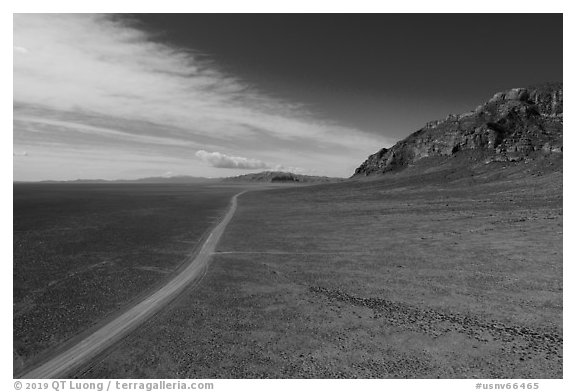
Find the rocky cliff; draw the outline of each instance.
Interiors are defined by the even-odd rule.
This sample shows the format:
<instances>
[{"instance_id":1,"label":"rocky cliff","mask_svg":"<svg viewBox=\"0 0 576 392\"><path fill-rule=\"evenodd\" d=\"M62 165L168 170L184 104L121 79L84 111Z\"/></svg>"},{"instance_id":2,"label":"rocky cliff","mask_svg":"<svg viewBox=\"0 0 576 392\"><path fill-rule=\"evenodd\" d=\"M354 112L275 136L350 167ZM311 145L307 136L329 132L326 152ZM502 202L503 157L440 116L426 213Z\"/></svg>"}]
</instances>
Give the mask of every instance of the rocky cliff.
<instances>
[{"instance_id":1,"label":"rocky cliff","mask_svg":"<svg viewBox=\"0 0 576 392\"><path fill-rule=\"evenodd\" d=\"M527 88L516 88L495 94L490 100L478 106L475 110L459 115L449 115L444 119L427 123L425 127L412 134L389 149L384 148L372 155L355 171L354 176L365 176L381 174L405 168L424 158L431 157L451 157L470 150L477 152L476 156L484 162L530 160L546 154L562 154L563 148L562 134L563 124L563 89L560 83Z\"/></svg>"}]
</instances>

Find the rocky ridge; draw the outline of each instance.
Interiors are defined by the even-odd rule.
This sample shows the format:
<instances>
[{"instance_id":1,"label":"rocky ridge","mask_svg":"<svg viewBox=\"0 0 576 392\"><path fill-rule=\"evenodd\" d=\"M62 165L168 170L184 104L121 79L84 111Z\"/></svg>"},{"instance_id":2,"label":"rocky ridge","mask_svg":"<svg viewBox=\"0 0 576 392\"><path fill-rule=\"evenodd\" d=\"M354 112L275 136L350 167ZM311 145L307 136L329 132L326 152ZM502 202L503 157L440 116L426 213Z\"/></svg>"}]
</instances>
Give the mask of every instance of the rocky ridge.
<instances>
[{"instance_id":1,"label":"rocky ridge","mask_svg":"<svg viewBox=\"0 0 576 392\"><path fill-rule=\"evenodd\" d=\"M319 176L314 176L290 173L291 172L269 171L265 171L263 172L246 174L234 177L230 177L222 179L223 182L243 183L247 182L270 183L323 183L340 181L343 179Z\"/></svg>"},{"instance_id":2,"label":"rocky ridge","mask_svg":"<svg viewBox=\"0 0 576 392\"><path fill-rule=\"evenodd\" d=\"M562 132L563 126L563 88L561 82L541 86L526 88L517 88L497 93L490 99L469 112L458 115L449 114L445 119L429 122L421 129L389 148L384 148L369 157L355 172L353 177L376 175L403 169L414 164L421 159L431 157L454 157L466 151L475 151L480 162L489 163L495 161L508 162L512 161L531 160L543 155L552 154L562 154L563 150Z\"/></svg>"}]
</instances>

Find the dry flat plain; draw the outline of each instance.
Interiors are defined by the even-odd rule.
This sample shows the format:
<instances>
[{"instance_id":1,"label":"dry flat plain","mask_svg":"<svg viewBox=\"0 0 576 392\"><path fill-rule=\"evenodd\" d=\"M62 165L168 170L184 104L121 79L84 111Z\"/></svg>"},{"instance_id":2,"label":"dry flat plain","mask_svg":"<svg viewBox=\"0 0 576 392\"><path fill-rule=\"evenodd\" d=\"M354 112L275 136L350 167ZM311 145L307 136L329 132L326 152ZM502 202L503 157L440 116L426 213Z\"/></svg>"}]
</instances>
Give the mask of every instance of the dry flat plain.
<instances>
[{"instance_id":1,"label":"dry flat plain","mask_svg":"<svg viewBox=\"0 0 576 392\"><path fill-rule=\"evenodd\" d=\"M183 267L205 234L221 217L227 208L232 195L240 191L238 187L230 186L115 184L14 184L14 319L13 323L14 343L14 374L18 375L74 342L80 333L85 334L103 324L135 303L145 295L166 282Z\"/></svg>"},{"instance_id":2,"label":"dry flat plain","mask_svg":"<svg viewBox=\"0 0 576 392\"><path fill-rule=\"evenodd\" d=\"M238 210L225 232L204 279L105 354L73 375L88 378L261 378L368 378L561 378L563 366L562 305L562 159L525 163L478 165L460 169L438 161L434 169L420 169L366 181L249 192L238 198Z\"/></svg>"}]
</instances>

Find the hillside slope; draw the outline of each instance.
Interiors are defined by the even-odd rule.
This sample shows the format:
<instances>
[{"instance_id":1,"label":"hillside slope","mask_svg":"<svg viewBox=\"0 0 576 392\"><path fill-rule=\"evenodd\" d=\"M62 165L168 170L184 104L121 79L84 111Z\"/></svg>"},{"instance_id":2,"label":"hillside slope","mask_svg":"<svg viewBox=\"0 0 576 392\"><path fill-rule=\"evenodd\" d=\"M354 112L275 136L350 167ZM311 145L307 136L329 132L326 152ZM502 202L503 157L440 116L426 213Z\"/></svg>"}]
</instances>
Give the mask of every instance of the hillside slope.
<instances>
[{"instance_id":1,"label":"hillside slope","mask_svg":"<svg viewBox=\"0 0 576 392\"><path fill-rule=\"evenodd\" d=\"M398 175L371 176L368 181L353 180L310 186L293 186L245 193L240 199L238 211L224 235L204 279L197 288L167 306L165 310L123 342L108 356L81 375L85 378L416 378L522 378L563 378L562 172L558 168L550 173L516 161L505 166L495 162L474 173L446 164L431 172L405 171Z\"/></svg>"}]
</instances>

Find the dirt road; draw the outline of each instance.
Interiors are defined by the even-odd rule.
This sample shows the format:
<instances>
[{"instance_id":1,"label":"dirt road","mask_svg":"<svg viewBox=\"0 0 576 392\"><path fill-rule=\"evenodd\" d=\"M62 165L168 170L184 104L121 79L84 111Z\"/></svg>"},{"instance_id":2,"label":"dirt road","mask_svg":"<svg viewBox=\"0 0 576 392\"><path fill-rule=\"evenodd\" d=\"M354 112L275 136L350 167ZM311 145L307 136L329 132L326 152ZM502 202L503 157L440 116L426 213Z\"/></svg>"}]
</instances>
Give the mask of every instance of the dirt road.
<instances>
[{"instance_id":1,"label":"dirt road","mask_svg":"<svg viewBox=\"0 0 576 392\"><path fill-rule=\"evenodd\" d=\"M164 286L89 336L67 350L50 359L43 364L23 375L22 378L34 379L51 378L62 378L76 368L89 361L104 350L112 345L159 310L180 293L190 284L201 278L209 260L222 234L236 211L237 199L244 191L233 197L228 211L220 223L213 229L196 256L187 267Z\"/></svg>"}]
</instances>

